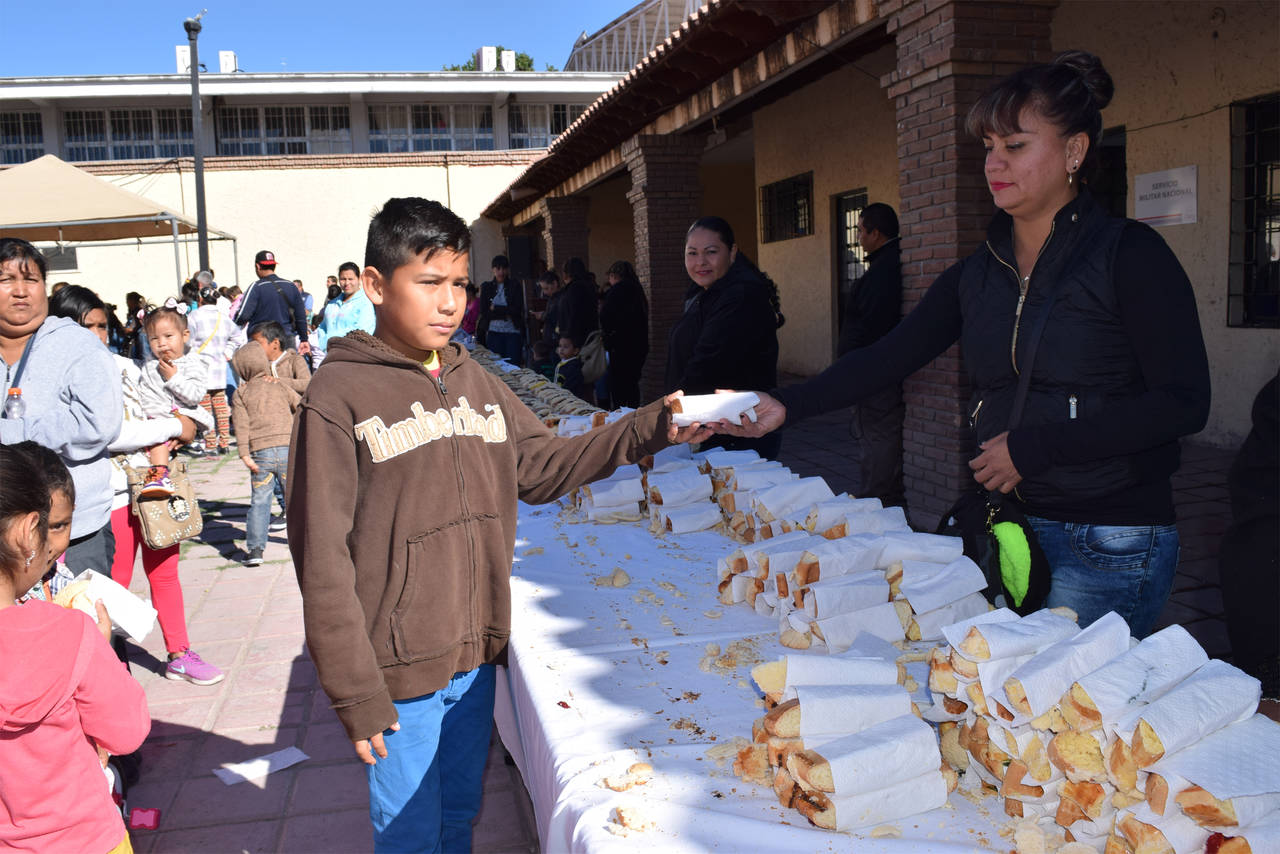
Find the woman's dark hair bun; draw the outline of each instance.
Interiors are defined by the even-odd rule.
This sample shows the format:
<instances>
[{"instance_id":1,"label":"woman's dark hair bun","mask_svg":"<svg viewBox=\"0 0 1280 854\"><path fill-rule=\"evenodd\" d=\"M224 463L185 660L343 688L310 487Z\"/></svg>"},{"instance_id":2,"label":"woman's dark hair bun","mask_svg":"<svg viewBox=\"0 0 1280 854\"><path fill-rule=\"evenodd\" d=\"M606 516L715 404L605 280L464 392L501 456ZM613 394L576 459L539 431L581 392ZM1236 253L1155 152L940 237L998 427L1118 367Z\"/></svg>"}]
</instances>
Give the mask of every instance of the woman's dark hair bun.
<instances>
[{"instance_id":1,"label":"woman's dark hair bun","mask_svg":"<svg viewBox=\"0 0 1280 854\"><path fill-rule=\"evenodd\" d=\"M1096 55L1082 50L1069 50L1056 55L1052 64L1066 66L1075 71L1091 94L1098 109L1102 110L1108 106L1114 95L1115 87L1112 78Z\"/></svg>"}]
</instances>

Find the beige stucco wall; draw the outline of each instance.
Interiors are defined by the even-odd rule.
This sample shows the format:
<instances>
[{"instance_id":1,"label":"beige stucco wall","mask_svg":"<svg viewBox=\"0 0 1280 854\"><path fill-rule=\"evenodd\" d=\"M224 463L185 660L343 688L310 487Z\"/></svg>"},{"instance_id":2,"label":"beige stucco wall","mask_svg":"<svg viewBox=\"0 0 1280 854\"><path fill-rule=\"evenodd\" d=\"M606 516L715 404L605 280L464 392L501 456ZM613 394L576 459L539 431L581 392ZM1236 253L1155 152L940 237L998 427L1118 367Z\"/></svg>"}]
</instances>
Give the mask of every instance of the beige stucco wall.
<instances>
[{"instance_id":1,"label":"beige stucco wall","mask_svg":"<svg viewBox=\"0 0 1280 854\"><path fill-rule=\"evenodd\" d=\"M477 282L488 277L487 260L503 249L501 234L497 224L479 218L480 213L524 168L523 164L471 166L443 166L205 171L207 217L210 225L239 237L239 277L242 288L254 280L253 258L258 249L270 249L277 254L279 275L291 279L299 278L322 305L325 278L347 259L362 265L370 216L390 197L418 195L443 201L473 227L473 257L483 259L481 268L472 268ZM100 247L85 243L78 248L79 272L50 273L51 282L63 280L90 287L123 310L125 293L136 289L156 303L177 292L172 244ZM167 173L106 176L110 181L195 218L194 183L192 173ZM210 242L210 260L221 286L236 283L231 242ZM198 252L194 241L181 247L183 275L192 275L198 270Z\"/></svg>"},{"instance_id":2,"label":"beige stucco wall","mask_svg":"<svg viewBox=\"0 0 1280 854\"><path fill-rule=\"evenodd\" d=\"M629 174L625 171L582 192L591 199L589 211L588 262L589 268L596 273L597 279L602 284L609 266L616 261L627 261L633 264L635 260L634 219L631 205L625 196L632 186Z\"/></svg>"},{"instance_id":3,"label":"beige stucco wall","mask_svg":"<svg viewBox=\"0 0 1280 854\"><path fill-rule=\"evenodd\" d=\"M753 162L703 163L698 172L702 191L699 206L699 216L719 216L730 222L738 248L754 261L758 260L757 197Z\"/></svg>"},{"instance_id":4,"label":"beige stucco wall","mask_svg":"<svg viewBox=\"0 0 1280 854\"><path fill-rule=\"evenodd\" d=\"M1134 183L1136 175L1190 165L1197 166L1197 223L1158 228L1180 260L1194 287L1212 374L1213 402L1208 426L1196 439L1221 446L1237 446L1249 430L1249 412L1254 395L1280 364L1280 330L1228 328L1226 305L1230 221L1230 131L1227 104L1280 90L1280 15L1274 2L1110 2L1100 16L1099 5L1088 0L1065 0L1054 17L1053 46L1059 50L1078 47L1097 53L1115 79L1116 97L1103 115L1107 127L1125 125L1129 215L1134 213Z\"/></svg>"},{"instance_id":5,"label":"beige stucco wall","mask_svg":"<svg viewBox=\"0 0 1280 854\"><path fill-rule=\"evenodd\" d=\"M865 186L870 201L899 206L895 110L877 78L895 67L895 48L888 46L856 62L857 67L846 66L760 110L754 116L756 185L760 186L813 170L815 233L805 237L759 244L759 263L779 286L786 324L780 331L780 370L809 374L825 368L833 359L836 303L834 269L833 196Z\"/></svg>"}]
</instances>

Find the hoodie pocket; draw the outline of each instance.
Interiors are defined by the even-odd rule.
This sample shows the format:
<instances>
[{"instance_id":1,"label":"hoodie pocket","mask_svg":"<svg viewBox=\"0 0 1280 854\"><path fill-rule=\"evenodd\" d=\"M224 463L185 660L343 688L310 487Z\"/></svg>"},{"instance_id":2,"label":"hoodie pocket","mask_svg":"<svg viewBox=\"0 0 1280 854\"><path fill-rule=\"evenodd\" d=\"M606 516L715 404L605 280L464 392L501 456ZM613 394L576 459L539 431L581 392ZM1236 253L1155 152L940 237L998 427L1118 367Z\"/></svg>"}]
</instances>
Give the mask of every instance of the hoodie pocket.
<instances>
[{"instance_id":1,"label":"hoodie pocket","mask_svg":"<svg viewBox=\"0 0 1280 854\"><path fill-rule=\"evenodd\" d=\"M474 632L477 587L474 534L472 530L476 517L467 517L410 538L406 544L406 576L404 588L391 616L391 635L396 661L403 663L434 658L446 653Z\"/></svg>"}]
</instances>

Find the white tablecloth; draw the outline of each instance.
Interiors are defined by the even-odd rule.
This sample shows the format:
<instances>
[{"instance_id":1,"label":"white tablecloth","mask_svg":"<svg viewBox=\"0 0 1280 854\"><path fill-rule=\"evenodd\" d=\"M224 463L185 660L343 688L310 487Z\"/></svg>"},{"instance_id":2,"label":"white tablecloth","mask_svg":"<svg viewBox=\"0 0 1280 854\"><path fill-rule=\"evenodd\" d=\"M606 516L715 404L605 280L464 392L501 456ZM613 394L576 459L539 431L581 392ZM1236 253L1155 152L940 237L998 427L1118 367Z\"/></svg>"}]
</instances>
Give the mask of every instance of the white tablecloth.
<instances>
[{"instance_id":1,"label":"white tablecloth","mask_svg":"<svg viewBox=\"0 0 1280 854\"><path fill-rule=\"evenodd\" d=\"M544 852L650 848L662 851L772 851L947 852L991 851L1010 847L995 831L1004 819L997 798L977 803L955 792L946 807L895 822L903 838L858 837L817 830L794 810L781 808L771 790L742 782L731 773L732 756L719 765L705 752L735 737L750 737L751 722L763 713L749 675L751 664L790 652L779 645L776 625L741 606L725 607L715 601L715 559L735 547L727 537L711 532L655 538L640 524L597 525L568 522L559 506L521 507L512 588L514 622L507 669L499 671L496 717L502 739L516 761L531 794ZM698 667L712 642L727 652L731 643L745 638L755 651L727 673ZM638 761L650 762L655 771L652 782L620 793L602 787L598 782ZM653 830L616 835L609 830L612 809L632 805L657 826ZM633 579L625 588L598 586L592 582L620 565Z\"/></svg>"}]
</instances>

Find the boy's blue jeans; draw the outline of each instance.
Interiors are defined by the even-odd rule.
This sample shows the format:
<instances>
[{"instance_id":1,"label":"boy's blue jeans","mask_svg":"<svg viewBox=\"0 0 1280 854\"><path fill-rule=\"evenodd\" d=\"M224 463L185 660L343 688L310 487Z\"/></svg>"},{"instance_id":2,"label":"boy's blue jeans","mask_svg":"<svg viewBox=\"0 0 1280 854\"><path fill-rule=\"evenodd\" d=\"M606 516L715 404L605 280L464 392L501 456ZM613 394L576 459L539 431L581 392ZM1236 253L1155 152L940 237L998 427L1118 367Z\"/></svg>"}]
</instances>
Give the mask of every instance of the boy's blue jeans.
<instances>
[{"instance_id":1,"label":"boy's blue jeans","mask_svg":"<svg viewBox=\"0 0 1280 854\"><path fill-rule=\"evenodd\" d=\"M288 464L289 446L278 446L251 452L251 458L260 470L256 473L250 473L252 492L246 523L246 550L251 551L264 549L267 541L270 518L271 497L275 494L283 515L285 508L284 487Z\"/></svg>"},{"instance_id":2,"label":"boy's blue jeans","mask_svg":"<svg viewBox=\"0 0 1280 854\"><path fill-rule=\"evenodd\" d=\"M367 768L375 852L470 852L473 821L481 806L483 774L492 730L495 687L495 666L487 663L472 671L456 673L447 686L431 694L395 702L401 729L383 732L388 755Z\"/></svg>"},{"instance_id":3,"label":"boy's blue jeans","mask_svg":"<svg viewBox=\"0 0 1280 854\"><path fill-rule=\"evenodd\" d=\"M1087 626L1112 609L1126 620L1133 635L1141 640L1152 631L1169 596L1179 556L1179 538L1176 526L1112 526L1059 522L1028 515L1028 521L1034 530L1052 571L1051 587L1046 607L1068 606L1078 613L1080 627Z\"/></svg>"}]
</instances>

